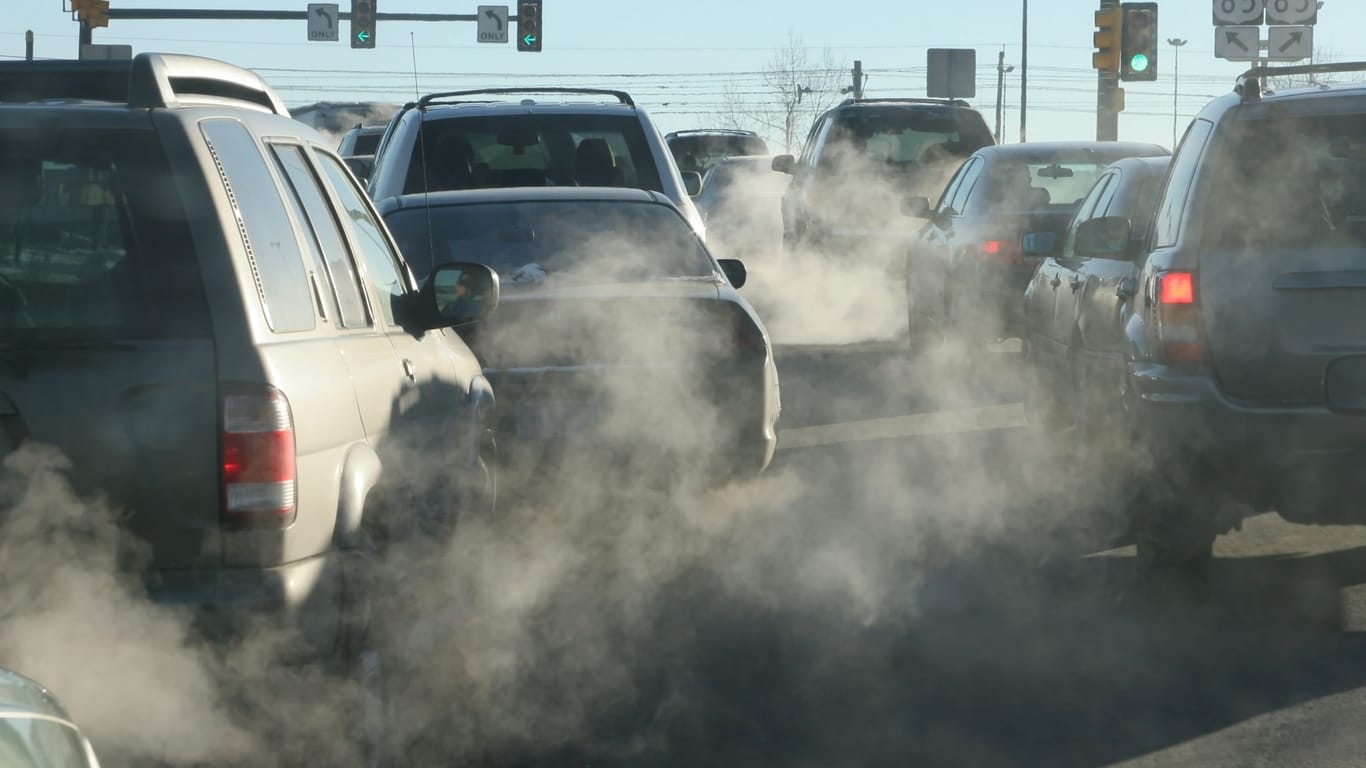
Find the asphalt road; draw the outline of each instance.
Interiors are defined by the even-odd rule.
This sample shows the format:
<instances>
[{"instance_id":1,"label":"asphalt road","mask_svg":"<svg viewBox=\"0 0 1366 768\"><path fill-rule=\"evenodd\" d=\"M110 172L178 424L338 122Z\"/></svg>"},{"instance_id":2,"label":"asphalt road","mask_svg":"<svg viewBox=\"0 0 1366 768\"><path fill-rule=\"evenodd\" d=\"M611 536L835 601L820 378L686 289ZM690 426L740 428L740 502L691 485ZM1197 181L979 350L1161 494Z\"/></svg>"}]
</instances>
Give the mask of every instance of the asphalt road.
<instances>
[{"instance_id":1,"label":"asphalt road","mask_svg":"<svg viewBox=\"0 0 1366 768\"><path fill-rule=\"evenodd\" d=\"M520 724L463 752L462 764L514 765L1017 766L1188 765L1356 765L1366 753L1366 546L1366 529L1291 526L1270 515L1254 517L1217 543L1217 560L1205 583L1138 583L1133 572L1134 554L1107 520L1105 477L1073 473L1051 437L1023 424L1012 347L995 347L987 364L913 360L887 344L847 348L783 349L779 356L785 396L784 446L766 480L694 504L636 497L621 508L655 522L647 510L660 505L692 510L694 524L655 532L634 559L607 555L578 570L535 615L539 643L523 647L524 668L508 686ZM451 755L452 743L433 738L423 760ZM672 536L689 543L676 551L660 543ZM575 710L568 723L547 714Z\"/></svg>"}]
</instances>

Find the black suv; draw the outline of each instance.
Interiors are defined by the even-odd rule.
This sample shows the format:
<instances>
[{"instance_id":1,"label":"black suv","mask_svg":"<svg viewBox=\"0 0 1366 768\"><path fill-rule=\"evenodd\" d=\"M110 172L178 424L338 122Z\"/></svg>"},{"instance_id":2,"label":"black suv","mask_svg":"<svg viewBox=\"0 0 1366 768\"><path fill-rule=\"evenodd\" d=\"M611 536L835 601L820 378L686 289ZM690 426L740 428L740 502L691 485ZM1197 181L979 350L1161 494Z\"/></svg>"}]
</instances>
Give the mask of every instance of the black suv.
<instances>
[{"instance_id":1,"label":"black suv","mask_svg":"<svg viewBox=\"0 0 1366 768\"><path fill-rule=\"evenodd\" d=\"M130 548L145 554L147 592L156 600L195 609L216 640L269 615L280 619L319 652L348 648L347 662L358 670L367 641L374 555L407 531L445 532L455 516L491 508L493 393L477 361L452 328L484 317L497 301L497 277L481 265L444 264L420 289L360 186L320 134L290 117L275 93L252 72L201 57L143 53L130 61L0 62L0 455L23 450L30 443L54 446L77 492L99 492L118 511ZM22 493L0 503L0 518L46 512ZM454 308L440 303L458 281L468 300Z\"/></svg>"},{"instance_id":2,"label":"black suv","mask_svg":"<svg viewBox=\"0 0 1366 768\"><path fill-rule=\"evenodd\" d=\"M905 228L901 215L902 200L913 196L935 200L964 159L980 148L994 144L992 134L981 114L959 100L899 99L849 99L819 116L810 130L799 158L783 154L773 159L772 169L795 176L781 204L785 247L826 243L837 238L876 236Z\"/></svg>"},{"instance_id":3,"label":"black suv","mask_svg":"<svg viewBox=\"0 0 1366 768\"><path fill-rule=\"evenodd\" d=\"M1252 69L1241 78L1234 92L1211 102L1192 122L1174 156L1150 228L1149 247L1132 277L1118 286L1128 359L1120 381L1106 389L1122 394L1123 433L1154 462L1139 468L1141 494L1133 507L1141 563L1191 565L1209 561L1213 538L1238 522L1234 513L1275 509L1286 520L1307 523L1366 523L1366 420L1366 241L1366 86L1324 86L1274 93L1262 89L1266 77L1365 69L1360 63ZM1123 226L1108 229L1115 241L1102 248L1120 252L1130 237Z\"/></svg>"}]
</instances>

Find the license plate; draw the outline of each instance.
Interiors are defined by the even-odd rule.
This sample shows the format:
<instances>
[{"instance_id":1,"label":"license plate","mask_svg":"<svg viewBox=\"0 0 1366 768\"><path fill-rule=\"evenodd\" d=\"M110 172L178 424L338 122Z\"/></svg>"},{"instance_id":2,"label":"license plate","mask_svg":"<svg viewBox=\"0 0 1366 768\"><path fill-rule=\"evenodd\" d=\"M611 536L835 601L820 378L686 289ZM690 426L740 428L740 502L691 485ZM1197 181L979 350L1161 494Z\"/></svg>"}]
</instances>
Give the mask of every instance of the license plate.
<instances>
[{"instance_id":1,"label":"license plate","mask_svg":"<svg viewBox=\"0 0 1366 768\"><path fill-rule=\"evenodd\" d=\"M569 435L591 427L599 421L600 408L594 401L519 401L516 408L517 432L519 438L542 439Z\"/></svg>"}]
</instances>

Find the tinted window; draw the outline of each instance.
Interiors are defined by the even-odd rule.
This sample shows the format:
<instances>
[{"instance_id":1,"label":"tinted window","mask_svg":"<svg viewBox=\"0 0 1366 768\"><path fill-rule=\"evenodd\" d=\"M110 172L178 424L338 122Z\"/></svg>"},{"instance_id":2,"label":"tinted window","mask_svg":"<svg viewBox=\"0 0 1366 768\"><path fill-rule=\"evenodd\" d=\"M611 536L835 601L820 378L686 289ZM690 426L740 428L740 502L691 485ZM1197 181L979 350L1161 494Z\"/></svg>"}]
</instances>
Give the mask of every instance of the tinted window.
<instances>
[{"instance_id":1,"label":"tinted window","mask_svg":"<svg viewBox=\"0 0 1366 768\"><path fill-rule=\"evenodd\" d=\"M352 154L357 155L373 155L378 147L383 132L364 132L357 135L352 150Z\"/></svg>"},{"instance_id":2,"label":"tinted window","mask_svg":"<svg viewBox=\"0 0 1366 768\"><path fill-rule=\"evenodd\" d=\"M730 157L768 154L767 146L761 138L752 135L717 133L713 134L696 134L674 137L668 144L681 172L694 171L704 175L722 161Z\"/></svg>"},{"instance_id":3,"label":"tinted window","mask_svg":"<svg viewBox=\"0 0 1366 768\"><path fill-rule=\"evenodd\" d=\"M1201 189L1218 190L1217 196L1202 196L1204 242L1229 247L1348 247L1359 250L1366 242L1366 137L1366 115L1341 115L1317 117L1257 119L1232 123L1212 145Z\"/></svg>"},{"instance_id":4,"label":"tinted window","mask_svg":"<svg viewBox=\"0 0 1366 768\"><path fill-rule=\"evenodd\" d=\"M305 220L313 235L313 241L325 258L322 275L331 285L331 289L338 306L343 327L363 327L369 324L355 268L331 207L310 167L301 147L292 145L278 145L273 147L274 153L302 206L306 215Z\"/></svg>"},{"instance_id":5,"label":"tinted window","mask_svg":"<svg viewBox=\"0 0 1366 768\"><path fill-rule=\"evenodd\" d=\"M292 332L312 329L315 325L314 303L310 295L302 256L283 200L253 137L241 123L228 120L209 120L200 126L222 168L222 178L232 203L244 244L259 276L263 304L270 327L277 332Z\"/></svg>"},{"instance_id":6,"label":"tinted window","mask_svg":"<svg viewBox=\"0 0 1366 768\"><path fill-rule=\"evenodd\" d=\"M319 159L350 219L351 228L360 258L364 262L367 279L372 290L372 296L379 305L381 313L389 325L394 326L394 302L408 291L399 270L395 255L391 249L380 225L366 203L360 190L355 186L340 162L331 156L319 153Z\"/></svg>"},{"instance_id":7,"label":"tinted window","mask_svg":"<svg viewBox=\"0 0 1366 768\"><path fill-rule=\"evenodd\" d=\"M1213 126L1209 121L1196 120L1191 125L1173 159L1168 182L1154 216L1153 243L1157 247L1173 245L1178 237L1182 214L1198 164Z\"/></svg>"},{"instance_id":8,"label":"tinted window","mask_svg":"<svg viewBox=\"0 0 1366 768\"><path fill-rule=\"evenodd\" d=\"M635 116L529 114L425 120L422 124L419 144L415 150L405 184L405 193L433 190L528 186L618 186L663 191L655 159L641 124Z\"/></svg>"},{"instance_id":9,"label":"tinted window","mask_svg":"<svg viewBox=\"0 0 1366 768\"><path fill-rule=\"evenodd\" d=\"M0 131L0 329L6 337L197 336L209 333L202 284L183 208L168 164L151 131L73 130L53 131L50 125L37 126L21 117L12 117Z\"/></svg>"},{"instance_id":10,"label":"tinted window","mask_svg":"<svg viewBox=\"0 0 1366 768\"><path fill-rule=\"evenodd\" d=\"M669 277L700 277L714 274L712 263L686 221L665 205L640 203L565 201L551 202L496 203L435 207L430 209L411 209L392 213L387 221L414 272L424 276L434 264L454 260L482 262L498 271L505 285L561 278L572 283Z\"/></svg>"}]
</instances>

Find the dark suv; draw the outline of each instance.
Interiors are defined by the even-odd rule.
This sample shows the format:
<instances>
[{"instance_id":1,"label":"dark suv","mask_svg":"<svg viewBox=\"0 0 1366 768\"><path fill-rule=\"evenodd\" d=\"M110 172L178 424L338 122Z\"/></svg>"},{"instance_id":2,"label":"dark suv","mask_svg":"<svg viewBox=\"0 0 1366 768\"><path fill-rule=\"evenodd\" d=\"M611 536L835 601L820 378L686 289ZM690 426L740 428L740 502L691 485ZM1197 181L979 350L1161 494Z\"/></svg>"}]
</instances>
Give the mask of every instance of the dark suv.
<instances>
[{"instance_id":1,"label":"dark suv","mask_svg":"<svg viewBox=\"0 0 1366 768\"><path fill-rule=\"evenodd\" d=\"M798 158L780 154L772 161L772 169L795 176L782 201L784 246L790 247L888 235L903 239L907 231L901 215L902 200L912 196L937 200L946 183L966 157L995 141L981 114L961 101L914 99L850 99L822 114L814 123Z\"/></svg>"},{"instance_id":2,"label":"dark suv","mask_svg":"<svg viewBox=\"0 0 1366 768\"><path fill-rule=\"evenodd\" d=\"M1190 125L1173 159L1151 224L1150 247L1132 278L1119 285L1128 352L1120 390L1127 429L1157 464L1140 470L1145 479L1135 521L1142 561L1195 564L1209 560L1213 538L1237 522L1230 512L1273 509L1289 521L1309 523L1366 523L1366 419L1366 201L1366 86L1323 86L1272 94L1261 87L1268 76L1366 69L1355 64L1253 69L1244 75L1233 93L1211 102ZM1123 227L1110 227L1115 242L1105 247L1118 252L1129 238Z\"/></svg>"},{"instance_id":3,"label":"dark suv","mask_svg":"<svg viewBox=\"0 0 1366 768\"><path fill-rule=\"evenodd\" d=\"M278 615L318 649L356 648L365 633L367 555L419 522L447 525L455 514L487 510L494 499L489 472L493 396L476 360L451 327L480 319L496 302L497 281L485 266L447 264L420 290L364 193L322 135L290 117L276 95L253 73L220 62L185 56L143 53L130 61L0 62L0 453L9 454L29 442L53 446L65 454L74 488L104 494L147 559L146 584L154 599L195 608L227 637L241 620ZM439 307L439 285L461 278L476 304Z\"/></svg>"}]
</instances>

